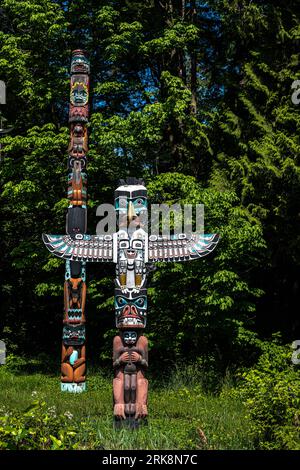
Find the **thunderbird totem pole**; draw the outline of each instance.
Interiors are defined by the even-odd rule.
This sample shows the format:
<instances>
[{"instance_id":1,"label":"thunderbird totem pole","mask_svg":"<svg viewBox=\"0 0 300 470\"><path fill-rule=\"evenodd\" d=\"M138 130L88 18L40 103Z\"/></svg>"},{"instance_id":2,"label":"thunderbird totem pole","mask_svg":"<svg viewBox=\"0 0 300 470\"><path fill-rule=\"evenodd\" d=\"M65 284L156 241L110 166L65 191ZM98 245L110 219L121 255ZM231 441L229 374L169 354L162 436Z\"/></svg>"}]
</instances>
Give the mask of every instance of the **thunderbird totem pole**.
<instances>
[{"instance_id":1,"label":"thunderbird totem pole","mask_svg":"<svg viewBox=\"0 0 300 470\"><path fill-rule=\"evenodd\" d=\"M112 262L116 264L115 294L115 319L119 334L113 339L113 365L115 376L113 382L114 414L115 422L119 424L125 422L134 428L147 414L148 382L144 375L148 366L148 342L142 331L146 327L147 311L147 291L146 284L148 268L155 262L176 262L194 260L207 255L215 248L220 237L216 234L184 233L168 236L148 235L148 215L147 190L142 180L131 178L121 182L115 193L115 210L119 229L113 234L86 235L86 172L87 133L86 126L88 114L88 87L89 63L81 50L73 51L71 70L71 92L70 115L71 136L69 150L69 186L68 195L70 202L67 218L66 235L43 235L44 244L55 255L66 260L65 301L62 354L62 389L71 392L79 392L85 390L85 305L86 294L85 273L86 262Z\"/></svg>"}]
</instances>

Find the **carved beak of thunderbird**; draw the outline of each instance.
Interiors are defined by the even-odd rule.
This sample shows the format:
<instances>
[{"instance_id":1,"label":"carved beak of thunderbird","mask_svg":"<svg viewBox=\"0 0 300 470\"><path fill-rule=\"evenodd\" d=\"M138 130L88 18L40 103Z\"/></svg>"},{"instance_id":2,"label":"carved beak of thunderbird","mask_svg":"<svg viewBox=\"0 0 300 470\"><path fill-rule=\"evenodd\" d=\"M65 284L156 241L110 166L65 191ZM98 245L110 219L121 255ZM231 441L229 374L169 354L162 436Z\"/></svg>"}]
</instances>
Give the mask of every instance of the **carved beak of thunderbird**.
<instances>
[{"instance_id":1,"label":"carved beak of thunderbird","mask_svg":"<svg viewBox=\"0 0 300 470\"><path fill-rule=\"evenodd\" d=\"M129 224L135 219L137 215L135 211L134 207L131 201L130 200L129 204L127 216L128 218L128 224Z\"/></svg>"}]
</instances>

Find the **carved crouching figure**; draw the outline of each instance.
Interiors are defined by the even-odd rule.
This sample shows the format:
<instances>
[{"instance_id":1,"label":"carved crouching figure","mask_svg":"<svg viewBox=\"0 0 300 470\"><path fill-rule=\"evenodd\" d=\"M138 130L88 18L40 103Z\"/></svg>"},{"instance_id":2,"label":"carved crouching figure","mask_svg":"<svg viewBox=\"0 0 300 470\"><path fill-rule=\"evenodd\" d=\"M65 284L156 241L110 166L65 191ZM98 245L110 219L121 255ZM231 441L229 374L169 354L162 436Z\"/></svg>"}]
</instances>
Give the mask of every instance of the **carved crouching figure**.
<instances>
[{"instance_id":1,"label":"carved crouching figure","mask_svg":"<svg viewBox=\"0 0 300 470\"><path fill-rule=\"evenodd\" d=\"M62 375L61 377L61 381L66 383L70 383L74 382L79 383L85 381L86 365L86 356L85 345L79 346L68 346L63 343L62 348L62 358L61 371Z\"/></svg>"},{"instance_id":2,"label":"carved crouching figure","mask_svg":"<svg viewBox=\"0 0 300 470\"><path fill-rule=\"evenodd\" d=\"M145 377L144 371L148 366L148 341L146 337L137 333L136 331L121 331L119 336L115 337L113 343L113 365L115 373L115 377L113 383L114 407L114 415L116 420L124 420L130 418L137 420L145 418L148 413L147 409L148 381Z\"/></svg>"}]
</instances>

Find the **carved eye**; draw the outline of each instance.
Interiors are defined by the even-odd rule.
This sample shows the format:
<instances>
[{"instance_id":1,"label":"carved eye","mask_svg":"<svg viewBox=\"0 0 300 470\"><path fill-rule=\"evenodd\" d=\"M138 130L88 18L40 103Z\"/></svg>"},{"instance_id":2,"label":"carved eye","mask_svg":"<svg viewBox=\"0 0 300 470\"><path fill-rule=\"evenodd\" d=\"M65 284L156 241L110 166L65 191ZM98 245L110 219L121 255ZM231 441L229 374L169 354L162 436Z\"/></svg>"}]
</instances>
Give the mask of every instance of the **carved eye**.
<instances>
[{"instance_id":1,"label":"carved eye","mask_svg":"<svg viewBox=\"0 0 300 470\"><path fill-rule=\"evenodd\" d=\"M126 305L127 302L126 301L123 297L118 297L117 300L117 302L119 306L123 306Z\"/></svg>"},{"instance_id":2,"label":"carved eye","mask_svg":"<svg viewBox=\"0 0 300 470\"><path fill-rule=\"evenodd\" d=\"M146 209L147 205L147 200L144 198L138 198L134 200L133 201L133 202L135 209L139 210Z\"/></svg>"},{"instance_id":3,"label":"carved eye","mask_svg":"<svg viewBox=\"0 0 300 470\"><path fill-rule=\"evenodd\" d=\"M119 207L122 208L126 208L127 206L127 198L120 198L119 201Z\"/></svg>"},{"instance_id":4,"label":"carved eye","mask_svg":"<svg viewBox=\"0 0 300 470\"><path fill-rule=\"evenodd\" d=\"M138 298L135 302L135 304L139 307L143 307L145 302L145 299L143 298Z\"/></svg>"},{"instance_id":5,"label":"carved eye","mask_svg":"<svg viewBox=\"0 0 300 470\"><path fill-rule=\"evenodd\" d=\"M132 243L132 248L135 249L142 249L143 247L143 243L141 241L137 240L133 240Z\"/></svg>"},{"instance_id":6,"label":"carved eye","mask_svg":"<svg viewBox=\"0 0 300 470\"><path fill-rule=\"evenodd\" d=\"M122 249L128 249L129 247L129 241L127 240L122 240L124 241L120 241L119 244L119 248Z\"/></svg>"}]
</instances>

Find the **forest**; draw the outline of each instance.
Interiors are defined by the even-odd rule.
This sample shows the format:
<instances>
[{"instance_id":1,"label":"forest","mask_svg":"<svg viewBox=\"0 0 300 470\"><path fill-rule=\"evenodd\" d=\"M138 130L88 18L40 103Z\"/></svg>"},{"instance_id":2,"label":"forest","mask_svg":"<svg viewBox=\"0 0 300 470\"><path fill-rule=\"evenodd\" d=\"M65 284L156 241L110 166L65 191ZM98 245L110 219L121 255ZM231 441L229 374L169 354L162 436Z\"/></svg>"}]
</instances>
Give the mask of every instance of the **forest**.
<instances>
[{"instance_id":1,"label":"forest","mask_svg":"<svg viewBox=\"0 0 300 470\"><path fill-rule=\"evenodd\" d=\"M300 39L300 17L298 1L222 0L136 0L2 0L0 6L0 78L6 85L6 104L0 104L0 120L11 132L0 134L1 288L0 339L7 344L7 364L0 366L1 399L0 422L0 449L80 448L267 449L300 450L300 392L299 359L292 360L292 343L300 339ZM115 334L114 313L114 265L96 263L87 265L87 350L89 391L82 397L58 398L63 302L64 262L46 251L41 233L66 233L68 116L71 51L79 48L87 51L91 65L88 169L88 233L94 234L99 220L95 211L101 203L112 203L118 180L133 176L145 180L150 203L205 204L205 233L220 233L220 243L211 255L194 263L159 263L149 278L148 297L149 382L151 387L149 428L131 436L122 431L110 437L112 341ZM79 432L72 428L75 419L85 420ZM164 419L174 420L174 430L165 427ZM77 416L69 420L68 411Z\"/></svg>"}]
</instances>

